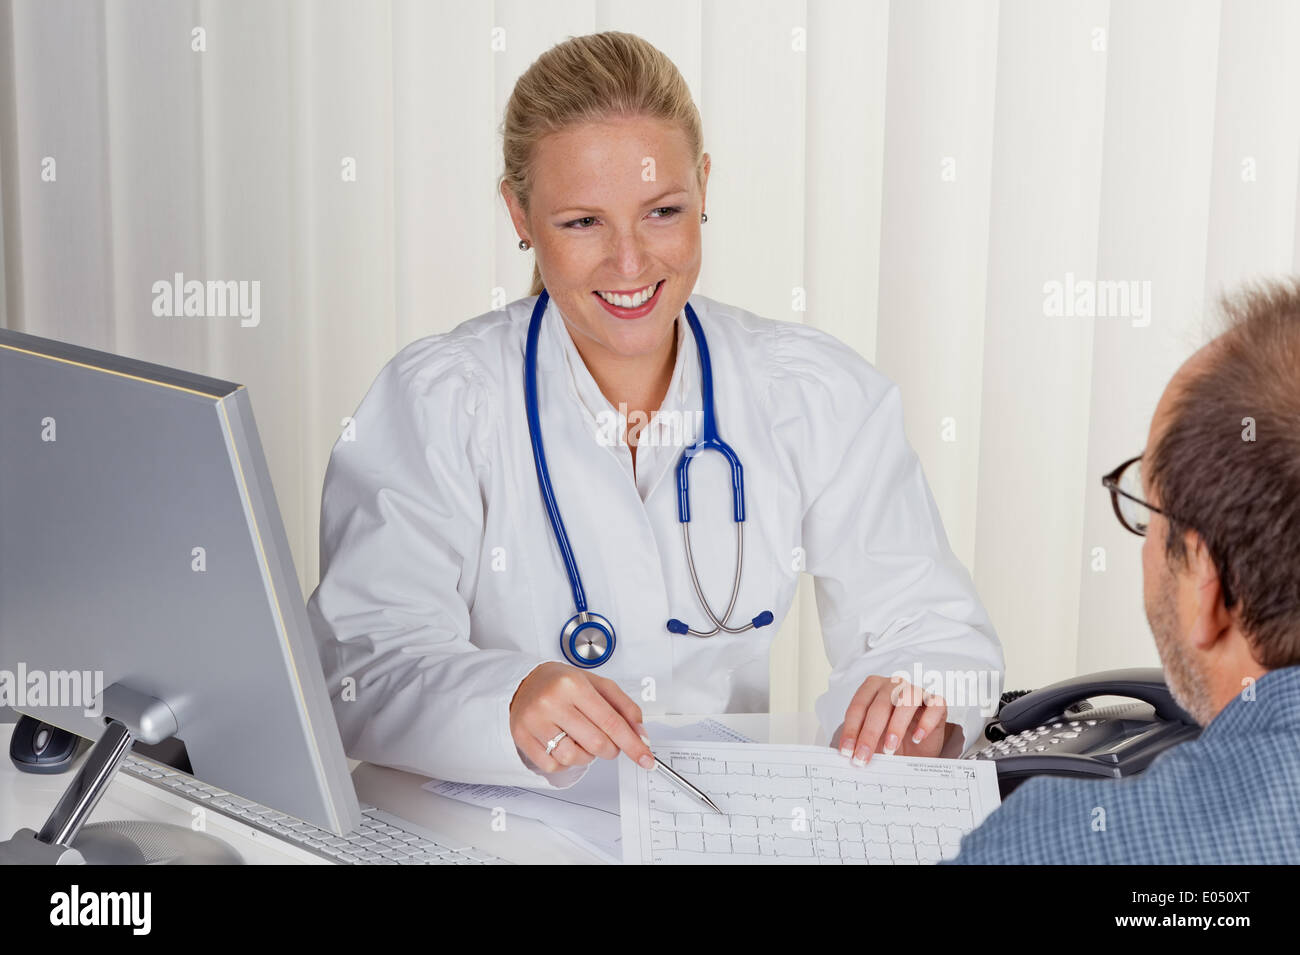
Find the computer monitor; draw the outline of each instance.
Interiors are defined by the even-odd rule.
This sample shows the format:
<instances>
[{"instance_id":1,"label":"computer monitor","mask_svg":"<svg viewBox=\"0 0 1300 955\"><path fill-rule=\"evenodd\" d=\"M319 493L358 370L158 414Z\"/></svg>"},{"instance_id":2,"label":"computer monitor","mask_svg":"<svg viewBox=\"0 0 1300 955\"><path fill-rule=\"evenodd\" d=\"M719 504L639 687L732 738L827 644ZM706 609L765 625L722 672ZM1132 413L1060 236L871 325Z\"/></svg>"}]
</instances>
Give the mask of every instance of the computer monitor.
<instances>
[{"instance_id":1,"label":"computer monitor","mask_svg":"<svg viewBox=\"0 0 1300 955\"><path fill-rule=\"evenodd\" d=\"M92 740L103 734L109 718L136 722L139 734L166 732L183 742L196 778L340 834L358 826L361 815L246 389L240 385L0 328L0 682L8 676L11 708Z\"/></svg>"}]
</instances>

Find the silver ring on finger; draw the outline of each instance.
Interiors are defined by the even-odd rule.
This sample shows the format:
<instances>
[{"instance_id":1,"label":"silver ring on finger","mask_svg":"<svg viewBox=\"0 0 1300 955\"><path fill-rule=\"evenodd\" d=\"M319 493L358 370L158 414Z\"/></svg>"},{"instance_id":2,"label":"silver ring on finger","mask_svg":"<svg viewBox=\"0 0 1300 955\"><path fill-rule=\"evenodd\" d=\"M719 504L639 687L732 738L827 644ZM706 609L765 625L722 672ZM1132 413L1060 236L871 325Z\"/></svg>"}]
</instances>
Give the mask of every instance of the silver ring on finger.
<instances>
[{"instance_id":1,"label":"silver ring on finger","mask_svg":"<svg viewBox=\"0 0 1300 955\"><path fill-rule=\"evenodd\" d=\"M560 732L546 743L546 755L550 756L554 750L567 735L566 731L561 730Z\"/></svg>"}]
</instances>

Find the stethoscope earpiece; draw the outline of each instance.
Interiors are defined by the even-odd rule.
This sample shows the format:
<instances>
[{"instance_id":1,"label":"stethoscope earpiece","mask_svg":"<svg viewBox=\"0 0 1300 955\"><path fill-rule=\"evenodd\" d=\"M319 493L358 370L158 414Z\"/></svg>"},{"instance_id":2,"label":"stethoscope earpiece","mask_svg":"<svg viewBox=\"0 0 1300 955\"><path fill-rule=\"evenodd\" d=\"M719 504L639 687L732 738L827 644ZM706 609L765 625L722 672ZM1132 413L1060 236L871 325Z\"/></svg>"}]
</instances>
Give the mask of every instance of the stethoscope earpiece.
<instances>
[{"instance_id":1,"label":"stethoscope earpiece","mask_svg":"<svg viewBox=\"0 0 1300 955\"><path fill-rule=\"evenodd\" d=\"M700 440L684 449L677 465L678 507L690 573L697 597L715 627L710 631L697 631L676 618L667 621L667 629L674 634L708 637L721 632L737 634L773 623L772 611L763 611L742 627L726 626L736 602L743 565L743 524L745 520L743 472L737 453L718 436L714 412L711 363L705 336L690 302L685 303L685 316L695 338L701 367L701 387L703 403L703 425ZM526 411L539 486L556 542L560 549L577 612L566 622L561 633L561 648L564 658L575 667L590 668L601 666L612 656L616 642L614 627L606 617L588 610L585 590L550 481L541 432L539 405L537 395L537 352L542 318L550 297L544 289L535 303L528 330L524 363ZM726 612L718 618L701 590L690 545L689 526L690 517L688 467L691 461L705 450L717 451L728 460L732 473L733 515L737 530L737 557L732 594Z\"/></svg>"}]
</instances>

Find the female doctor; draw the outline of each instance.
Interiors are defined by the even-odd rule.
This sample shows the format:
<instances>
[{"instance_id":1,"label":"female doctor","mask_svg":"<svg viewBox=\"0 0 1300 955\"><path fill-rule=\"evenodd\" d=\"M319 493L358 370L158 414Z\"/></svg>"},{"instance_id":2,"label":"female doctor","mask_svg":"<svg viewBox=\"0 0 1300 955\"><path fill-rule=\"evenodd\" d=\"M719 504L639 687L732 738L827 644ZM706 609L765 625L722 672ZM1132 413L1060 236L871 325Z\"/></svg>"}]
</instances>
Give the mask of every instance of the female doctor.
<instances>
[{"instance_id":1,"label":"female doctor","mask_svg":"<svg viewBox=\"0 0 1300 955\"><path fill-rule=\"evenodd\" d=\"M624 755L652 769L641 720L657 713L756 712L768 709L769 647L793 600L799 571L812 574L832 677L815 709L834 746L861 766L875 753L955 756L983 725L978 700L959 708L913 679L913 674L1002 674L1001 648L967 574L951 552L918 460L905 440L899 390L851 349L812 327L764 319L692 292L701 268L701 233L710 163L690 91L670 60L638 36L610 32L568 39L541 56L518 80L506 110L502 191L522 248L536 250L532 295L406 346L382 369L332 453L322 492L321 580L308 606L348 756L444 779L537 787L571 786L594 759Z\"/></svg>"}]
</instances>

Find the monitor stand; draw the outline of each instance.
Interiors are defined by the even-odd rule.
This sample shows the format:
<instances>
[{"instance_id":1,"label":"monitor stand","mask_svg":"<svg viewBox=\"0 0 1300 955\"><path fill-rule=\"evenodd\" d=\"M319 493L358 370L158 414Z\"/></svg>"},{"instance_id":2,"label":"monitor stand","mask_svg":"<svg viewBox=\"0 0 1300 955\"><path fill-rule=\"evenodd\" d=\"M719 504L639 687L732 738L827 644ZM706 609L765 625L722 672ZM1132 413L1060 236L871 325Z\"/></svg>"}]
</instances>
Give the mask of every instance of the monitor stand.
<instances>
[{"instance_id":1,"label":"monitor stand","mask_svg":"<svg viewBox=\"0 0 1300 955\"><path fill-rule=\"evenodd\" d=\"M203 864L236 865L244 863L242 857L226 843L211 835L174 824L132 820L114 820L86 825L72 842L72 848L81 854L88 865L198 865Z\"/></svg>"},{"instance_id":2,"label":"monitor stand","mask_svg":"<svg viewBox=\"0 0 1300 955\"><path fill-rule=\"evenodd\" d=\"M29 828L19 829L11 839L0 843L0 864L237 864L243 861L231 847L213 836L171 824L124 820L85 825L133 743L133 735L122 721L110 719L39 833Z\"/></svg>"}]
</instances>

